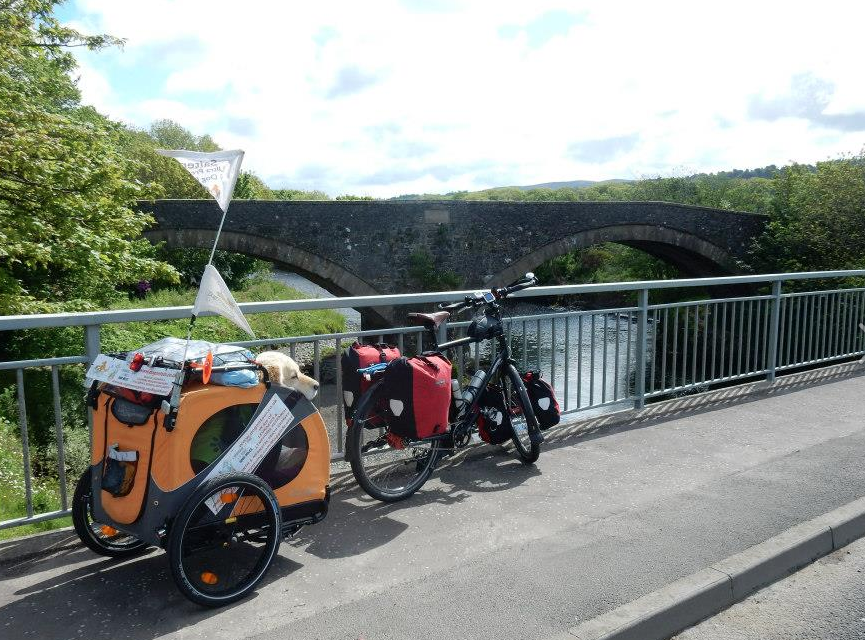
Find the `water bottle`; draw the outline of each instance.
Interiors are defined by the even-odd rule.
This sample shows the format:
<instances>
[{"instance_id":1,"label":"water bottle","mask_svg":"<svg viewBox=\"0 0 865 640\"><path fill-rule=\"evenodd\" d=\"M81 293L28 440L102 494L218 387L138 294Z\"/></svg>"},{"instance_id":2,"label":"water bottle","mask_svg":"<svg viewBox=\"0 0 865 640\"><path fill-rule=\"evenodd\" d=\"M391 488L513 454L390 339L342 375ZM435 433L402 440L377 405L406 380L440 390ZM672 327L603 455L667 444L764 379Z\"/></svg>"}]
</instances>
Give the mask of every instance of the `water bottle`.
<instances>
[{"instance_id":1,"label":"water bottle","mask_svg":"<svg viewBox=\"0 0 865 640\"><path fill-rule=\"evenodd\" d=\"M463 407L464 401L462 395L462 390L458 380L456 379L451 379L452 396L455 407L458 411Z\"/></svg>"},{"instance_id":2,"label":"water bottle","mask_svg":"<svg viewBox=\"0 0 865 640\"><path fill-rule=\"evenodd\" d=\"M486 372L480 368L479 370L475 372L468 385L463 391L462 396L463 401L467 404L471 405L483 388L484 388L487 376Z\"/></svg>"}]
</instances>

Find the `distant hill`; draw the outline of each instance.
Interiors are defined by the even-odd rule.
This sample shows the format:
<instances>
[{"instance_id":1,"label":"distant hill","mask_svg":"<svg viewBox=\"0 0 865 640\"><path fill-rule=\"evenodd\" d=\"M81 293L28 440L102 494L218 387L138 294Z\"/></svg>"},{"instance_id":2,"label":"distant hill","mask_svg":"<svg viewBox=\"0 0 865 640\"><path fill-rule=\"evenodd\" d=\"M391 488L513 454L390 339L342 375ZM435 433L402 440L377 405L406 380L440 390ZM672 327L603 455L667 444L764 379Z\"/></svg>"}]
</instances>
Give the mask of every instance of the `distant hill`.
<instances>
[{"instance_id":1,"label":"distant hill","mask_svg":"<svg viewBox=\"0 0 865 640\"><path fill-rule=\"evenodd\" d=\"M519 192L530 192L534 190L544 189L555 190L566 188L578 190L602 185L623 184L637 185L643 183L651 183L655 178L647 177L640 180L612 179L599 181L585 180L560 181L521 186L495 187L473 192L462 191L443 194L405 194L389 198L391 200L430 200L437 199L454 200L465 199L477 194L488 194L493 195L497 192L506 192L508 189L513 196L515 190ZM711 173L697 173L687 176L675 177L679 180L691 181L703 178L718 178L724 180L749 180L755 178L773 178L781 169L775 165L769 165L764 167L749 169L736 169ZM816 167L812 165L804 165L811 171L816 171Z\"/></svg>"},{"instance_id":2,"label":"distant hill","mask_svg":"<svg viewBox=\"0 0 865 640\"><path fill-rule=\"evenodd\" d=\"M508 188L515 188L524 191L543 188L555 189L566 188L582 188L603 183L618 183L629 182L628 180L620 179L611 179L602 181L582 180L564 181L544 183L524 186L513 186Z\"/></svg>"}]
</instances>

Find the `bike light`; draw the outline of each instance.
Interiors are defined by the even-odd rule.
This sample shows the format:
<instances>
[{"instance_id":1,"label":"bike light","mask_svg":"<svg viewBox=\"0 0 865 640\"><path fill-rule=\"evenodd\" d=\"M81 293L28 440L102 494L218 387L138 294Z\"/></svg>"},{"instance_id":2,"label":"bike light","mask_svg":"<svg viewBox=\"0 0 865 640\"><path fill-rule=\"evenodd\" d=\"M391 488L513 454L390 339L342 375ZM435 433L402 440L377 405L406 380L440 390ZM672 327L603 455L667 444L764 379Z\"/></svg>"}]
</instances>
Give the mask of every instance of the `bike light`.
<instances>
[{"instance_id":1,"label":"bike light","mask_svg":"<svg viewBox=\"0 0 865 640\"><path fill-rule=\"evenodd\" d=\"M201 573L200 578L202 582L208 585L214 585L218 583L218 576L212 572L206 571Z\"/></svg>"},{"instance_id":2,"label":"bike light","mask_svg":"<svg viewBox=\"0 0 865 640\"><path fill-rule=\"evenodd\" d=\"M110 526L106 525L101 525L100 530L103 535L108 537L116 535L118 531L114 528Z\"/></svg>"}]
</instances>

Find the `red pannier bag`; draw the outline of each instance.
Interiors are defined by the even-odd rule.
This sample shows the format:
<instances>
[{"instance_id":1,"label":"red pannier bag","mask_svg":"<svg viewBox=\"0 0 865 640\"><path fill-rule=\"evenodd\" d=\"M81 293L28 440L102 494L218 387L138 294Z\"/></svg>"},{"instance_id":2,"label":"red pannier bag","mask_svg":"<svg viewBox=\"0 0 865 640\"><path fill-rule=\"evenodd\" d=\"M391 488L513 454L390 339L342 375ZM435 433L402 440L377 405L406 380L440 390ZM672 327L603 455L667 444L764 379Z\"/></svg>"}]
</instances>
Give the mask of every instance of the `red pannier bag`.
<instances>
[{"instance_id":1,"label":"red pannier bag","mask_svg":"<svg viewBox=\"0 0 865 640\"><path fill-rule=\"evenodd\" d=\"M396 346L383 343L366 345L356 342L346 348L341 357L343 399L345 411L345 423L351 427L353 415L360 397L371 386L372 381L357 372L358 369L367 367L373 364L392 361L400 357L400 351Z\"/></svg>"},{"instance_id":2,"label":"red pannier bag","mask_svg":"<svg viewBox=\"0 0 865 640\"><path fill-rule=\"evenodd\" d=\"M411 358L401 357L391 362L385 371L381 387L382 407L392 433L403 438L417 439L445 433L448 427L448 417L451 399L451 380L452 364L442 354L429 353Z\"/></svg>"},{"instance_id":3,"label":"red pannier bag","mask_svg":"<svg viewBox=\"0 0 865 640\"><path fill-rule=\"evenodd\" d=\"M541 378L540 370L531 370L524 373L522 377L536 418L540 429L544 430L558 424L560 420L560 408L551 385Z\"/></svg>"}]
</instances>

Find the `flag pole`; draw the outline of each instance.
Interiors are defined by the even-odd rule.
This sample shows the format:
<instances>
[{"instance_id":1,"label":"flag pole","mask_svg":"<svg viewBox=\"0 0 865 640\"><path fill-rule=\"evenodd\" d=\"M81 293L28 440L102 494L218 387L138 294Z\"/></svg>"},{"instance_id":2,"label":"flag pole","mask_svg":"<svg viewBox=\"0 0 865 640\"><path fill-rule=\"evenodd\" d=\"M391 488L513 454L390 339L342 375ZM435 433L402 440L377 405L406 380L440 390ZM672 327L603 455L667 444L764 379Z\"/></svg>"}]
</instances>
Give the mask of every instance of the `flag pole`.
<instances>
[{"instance_id":1,"label":"flag pole","mask_svg":"<svg viewBox=\"0 0 865 640\"><path fill-rule=\"evenodd\" d=\"M171 420L169 420L169 413L166 412L165 424L167 429L173 429L174 420L176 416L176 411L179 406L180 394L185 374L185 365L194 325L197 318L193 307L193 312L191 316L179 372L174 381L172 392L169 404L170 410ZM221 218L207 264L205 266L205 271L212 263L218 243L219 238L230 203L226 207Z\"/></svg>"},{"instance_id":2,"label":"flag pole","mask_svg":"<svg viewBox=\"0 0 865 640\"><path fill-rule=\"evenodd\" d=\"M213 246L211 250L207 265L205 266L212 264L218 242L228 210L230 206L230 202L226 207L217 230Z\"/></svg>"},{"instance_id":3,"label":"flag pole","mask_svg":"<svg viewBox=\"0 0 865 640\"><path fill-rule=\"evenodd\" d=\"M185 375L185 365L194 325L197 318L195 311L195 304L193 309L188 327L186 340L178 374L174 380L172 392L168 402L163 401L162 411L165 415L164 426L168 432L173 430L180 401L180 395ZM230 204L231 196L233 192L243 155L241 150L239 163L234 170L228 193L228 198L224 208L217 197L218 203L223 212L205 269L205 274L208 267L212 265L219 239ZM202 178L187 165L185 166L201 184L208 188ZM174 156L171 152L159 152L163 155Z\"/></svg>"}]
</instances>

